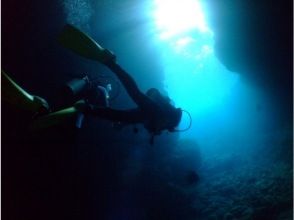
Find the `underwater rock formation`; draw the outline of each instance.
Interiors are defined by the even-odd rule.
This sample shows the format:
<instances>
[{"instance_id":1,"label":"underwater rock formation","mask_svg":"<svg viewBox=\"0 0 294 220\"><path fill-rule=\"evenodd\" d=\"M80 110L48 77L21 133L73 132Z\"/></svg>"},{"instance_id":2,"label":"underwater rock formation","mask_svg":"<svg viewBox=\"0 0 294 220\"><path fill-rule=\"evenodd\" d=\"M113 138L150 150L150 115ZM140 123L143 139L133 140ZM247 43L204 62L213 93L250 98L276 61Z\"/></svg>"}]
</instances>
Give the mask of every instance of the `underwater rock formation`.
<instances>
[{"instance_id":1,"label":"underwater rock formation","mask_svg":"<svg viewBox=\"0 0 294 220\"><path fill-rule=\"evenodd\" d=\"M208 21L214 33L215 43L215 52L220 61L230 70L238 73L251 85L259 87L271 96L272 102L275 106L279 106L279 119L282 123L292 125L292 116L293 110L292 105L293 81L292 70L293 56L292 51L293 45L292 41L293 37L292 1L277 1L273 0L267 1L245 1L239 0L235 1L223 0L218 1L207 1L206 3L208 14Z\"/></svg>"},{"instance_id":2,"label":"underwater rock formation","mask_svg":"<svg viewBox=\"0 0 294 220\"><path fill-rule=\"evenodd\" d=\"M218 56L228 69L240 73L245 76L264 85L276 86L284 90L289 91L292 81L292 34L292 1L285 1L281 2L272 0L268 1L245 1L239 0L235 1L222 0L218 1L207 1L208 20L215 35L215 49Z\"/></svg>"}]
</instances>

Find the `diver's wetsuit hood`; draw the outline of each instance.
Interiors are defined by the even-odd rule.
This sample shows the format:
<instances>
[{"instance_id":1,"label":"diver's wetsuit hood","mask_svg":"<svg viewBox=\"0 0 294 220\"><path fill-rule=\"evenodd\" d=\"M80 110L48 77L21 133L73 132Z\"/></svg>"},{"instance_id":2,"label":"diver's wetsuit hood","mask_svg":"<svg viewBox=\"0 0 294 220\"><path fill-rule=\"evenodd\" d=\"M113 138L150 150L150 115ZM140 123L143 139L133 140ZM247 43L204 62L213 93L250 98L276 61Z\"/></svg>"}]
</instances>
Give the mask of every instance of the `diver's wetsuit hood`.
<instances>
[{"instance_id":1,"label":"diver's wetsuit hood","mask_svg":"<svg viewBox=\"0 0 294 220\"><path fill-rule=\"evenodd\" d=\"M170 114L170 120L171 118L169 125L168 124L168 129L170 132L174 132L176 127L177 127L181 120L182 114L182 109L178 108L174 108L173 106L173 110L172 108L169 114Z\"/></svg>"},{"instance_id":2,"label":"diver's wetsuit hood","mask_svg":"<svg viewBox=\"0 0 294 220\"><path fill-rule=\"evenodd\" d=\"M163 96L157 89L153 88L152 88L147 91L146 95L156 103L161 108L162 112L161 118L157 119L162 121L160 122L163 122L158 124L160 124L159 128L154 128L157 130L164 130L166 129L171 132L175 131L175 128L179 123L181 119L182 115L182 111L180 108L176 108L171 104L171 100L167 97Z\"/></svg>"}]
</instances>

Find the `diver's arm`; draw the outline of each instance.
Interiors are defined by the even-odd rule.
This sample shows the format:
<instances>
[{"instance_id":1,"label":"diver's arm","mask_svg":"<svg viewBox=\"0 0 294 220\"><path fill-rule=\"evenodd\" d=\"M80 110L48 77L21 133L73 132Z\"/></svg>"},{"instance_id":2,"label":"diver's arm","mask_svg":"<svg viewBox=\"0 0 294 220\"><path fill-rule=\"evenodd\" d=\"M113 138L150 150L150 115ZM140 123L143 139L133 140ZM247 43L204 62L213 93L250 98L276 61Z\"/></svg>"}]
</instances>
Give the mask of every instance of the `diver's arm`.
<instances>
[{"instance_id":1,"label":"diver's arm","mask_svg":"<svg viewBox=\"0 0 294 220\"><path fill-rule=\"evenodd\" d=\"M133 100L141 109L149 109L153 108L154 104L152 100L151 100L144 94L139 90L135 82L128 73L121 68L116 62L116 58L114 54L108 50L103 48L93 39L85 33L75 27L71 25L66 25L58 37L59 42L65 47L86 58L94 60L104 64L114 72L122 83Z\"/></svg>"},{"instance_id":2,"label":"diver's arm","mask_svg":"<svg viewBox=\"0 0 294 220\"><path fill-rule=\"evenodd\" d=\"M136 83L132 77L123 69L114 61L116 60L112 60L104 63L108 68L114 72L124 86L130 96L133 100L140 108L145 109L149 109L153 106L155 107L154 103L150 98L140 91Z\"/></svg>"}]
</instances>

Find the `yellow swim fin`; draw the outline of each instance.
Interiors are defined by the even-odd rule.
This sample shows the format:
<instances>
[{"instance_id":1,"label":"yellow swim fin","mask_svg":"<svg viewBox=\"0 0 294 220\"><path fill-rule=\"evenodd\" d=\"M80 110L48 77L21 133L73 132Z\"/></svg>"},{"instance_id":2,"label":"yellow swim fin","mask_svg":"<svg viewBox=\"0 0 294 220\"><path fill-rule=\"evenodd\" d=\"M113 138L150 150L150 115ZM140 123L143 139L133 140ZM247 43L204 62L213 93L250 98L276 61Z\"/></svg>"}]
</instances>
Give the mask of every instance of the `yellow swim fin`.
<instances>
[{"instance_id":1,"label":"yellow swim fin","mask_svg":"<svg viewBox=\"0 0 294 220\"><path fill-rule=\"evenodd\" d=\"M2 70L1 71L1 96L2 100L21 109L28 110L28 111L37 112L42 108L49 110L49 106L46 100L38 96L35 96L30 94L22 88L13 80Z\"/></svg>"},{"instance_id":2,"label":"yellow swim fin","mask_svg":"<svg viewBox=\"0 0 294 220\"><path fill-rule=\"evenodd\" d=\"M29 127L31 131L34 131L46 128L59 124L66 119L67 119L74 116L78 113L77 109L74 107L71 107L64 109L48 114L44 116L41 116L34 120L32 122Z\"/></svg>"},{"instance_id":3,"label":"yellow swim fin","mask_svg":"<svg viewBox=\"0 0 294 220\"><path fill-rule=\"evenodd\" d=\"M69 49L83 57L94 60L99 62L104 63L111 59L115 57L111 52L101 47L98 43L85 33L75 27L71 25L67 24L63 29L59 35L58 38L59 43L64 46L64 47Z\"/></svg>"}]
</instances>

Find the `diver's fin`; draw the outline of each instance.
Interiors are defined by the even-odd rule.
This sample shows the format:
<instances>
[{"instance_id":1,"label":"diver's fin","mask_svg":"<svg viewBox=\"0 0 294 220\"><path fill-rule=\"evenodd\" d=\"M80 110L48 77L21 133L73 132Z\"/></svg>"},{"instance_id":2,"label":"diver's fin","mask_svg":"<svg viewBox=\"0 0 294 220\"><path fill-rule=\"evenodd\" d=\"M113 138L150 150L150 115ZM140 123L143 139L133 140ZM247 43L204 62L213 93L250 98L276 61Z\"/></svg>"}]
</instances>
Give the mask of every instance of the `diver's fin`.
<instances>
[{"instance_id":1,"label":"diver's fin","mask_svg":"<svg viewBox=\"0 0 294 220\"><path fill-rule=\"evenodd\" d=\"M74 105L74 106L63 109L37 118L31 123L29 129L32 131L34 131L46 128L57 125L61 123L70 118L77 116L76 127L80 128L82 124L84 116L83 112L87 112L88 104L84 101L86 100L78 100Z\"/></svg>"},{"instance_id":2,"label":"diver's fin","mask_svg":"<svg viewBox=\"0 0 294 220\"><path fill-rule=\"evenodd\" d=\"M48 114L44 116L41 116L36 119L30 124L29 129L32 131L34 131L42 129L51 127L61 123L62 122L67 119L77 115L79 113L77 109L74 107L70 107L65 109L64 109Z\"/></svg>"},{"instance_id":3,"label":"diver's fin","mask_svg":"<svg viewBox=\"0 0 294 220\"><path fill-rule=\"evenodd\" d=\"M108 50L106 50L103 48L94 40L89 36L72 25L66 24L59 36L58 37L58 41L65 47L86 58L94 60L103 63L105 63L109 58Z\"/></svg>"},{"instance_id":4,"label":"diver's fin","mask_svg":"<svg viewBox=\"0 0 294 220\"><path fill-rule=\"evenodd\" d=\"M36 96L30 94L21 87L2 70L1 71L1 91L2 95L1 96L4 101L21 109L28 110L26 111L36 112L43 108L48 110L49 106L46 100L40 97Z\"/></svg>"}]
</instances>

